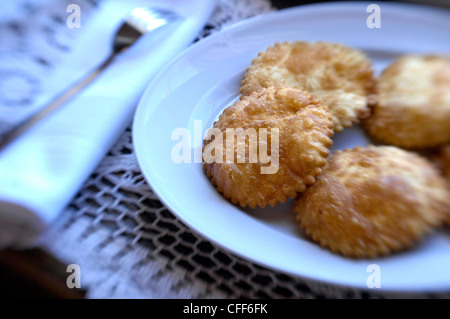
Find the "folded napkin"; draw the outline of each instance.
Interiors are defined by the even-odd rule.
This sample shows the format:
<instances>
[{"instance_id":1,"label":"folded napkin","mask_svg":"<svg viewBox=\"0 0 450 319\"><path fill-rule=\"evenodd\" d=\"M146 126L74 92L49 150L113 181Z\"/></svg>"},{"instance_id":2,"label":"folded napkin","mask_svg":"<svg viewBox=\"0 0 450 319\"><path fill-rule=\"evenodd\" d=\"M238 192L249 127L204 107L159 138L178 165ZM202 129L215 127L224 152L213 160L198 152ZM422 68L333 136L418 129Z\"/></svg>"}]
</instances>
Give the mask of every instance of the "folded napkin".
<instances>
[{"instance_id":1,"label":"folded napkin","mask_svg":"<svg viewBox=\"0 0 450 319\"><path fill-rule=\"evenodd\" d=\"M164 65L193 41L207 21L215 5L215 1L208 0L112 1L104 0L96 11L90 14L88 23L83 24L83 13L81 9L81 23L73 50L65 61L64 65L60 65L42 90L56 95L57 91L51 88L63 89L73 83L61 83L68 73L73 82L101 62L110 52L113 35L126 16L134 7L147 6L171 8L178 12L183 18L179 21L141 39L132 47L119 55L110 67L103 72L92 84L43 121L37 124L0 154L0 248L9 247L26 247L34 244L36 239L46 227L70 201L113 144L130 123L139 99L149 82ZM44 95L38 102L44 103L51 100L51 94ZM0 118L0 123L6 120Z\"/></svg>"}]
</instances>

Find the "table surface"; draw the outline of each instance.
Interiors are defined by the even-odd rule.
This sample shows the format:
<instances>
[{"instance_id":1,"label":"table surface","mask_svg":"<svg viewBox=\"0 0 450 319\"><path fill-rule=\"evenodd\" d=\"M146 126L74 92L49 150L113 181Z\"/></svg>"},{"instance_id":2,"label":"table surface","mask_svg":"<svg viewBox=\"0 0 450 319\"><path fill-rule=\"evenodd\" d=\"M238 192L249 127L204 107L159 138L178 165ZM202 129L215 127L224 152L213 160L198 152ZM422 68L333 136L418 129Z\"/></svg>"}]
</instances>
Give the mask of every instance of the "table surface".
<instances>
[{"instance_id":1,"label":"table surface","mask_svg":"<svg viewBox=\"0 0 450 319\"><path fill-rule=\"evenodd\" d=\"M187 227L164 207L145 182L134 155L130 127L123 134L61 216L44 236L39 247L25 251L5 250L0 252L0 282L7 297L28 298L86 298L134 297L141 298L241 298L373 298L397 296L337 287L296 278L261 267L231 254L202 238ZM231 0L222 0L210 23L206 26L202 37L224 26L253 15L313 1L250 1L240 5ZM68 289L66 282L68 276L67 267L71 263L80 264L83 274L83 289ZM434 1L438 5L450 6L447 1ZM434 294L426 294L430 297L438 297ZM230 12L230 8L240 11Z\"/></svg>"}]
</instances>

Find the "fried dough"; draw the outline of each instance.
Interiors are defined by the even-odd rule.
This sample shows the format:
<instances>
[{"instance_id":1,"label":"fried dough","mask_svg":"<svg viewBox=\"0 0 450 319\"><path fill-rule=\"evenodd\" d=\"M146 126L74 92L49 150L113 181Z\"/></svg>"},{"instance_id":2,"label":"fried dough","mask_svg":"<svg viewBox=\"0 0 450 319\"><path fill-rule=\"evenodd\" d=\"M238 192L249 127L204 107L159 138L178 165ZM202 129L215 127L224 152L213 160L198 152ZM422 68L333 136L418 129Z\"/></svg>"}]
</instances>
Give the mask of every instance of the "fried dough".
<instances>
[{"instance_id":1,"label":"fried dough","mask_svg":"<svg viewBox=\"0 0 450 319\"><path fill-rule=\"evenodd\" d=\"M204 140L203 155L204 162L203 166L207 174L219 192L233 203L244 207L248 206L252 208L270 205L274 206L278 203L294 197L299 192L305 191L306 187L315 182L315 177L322 173L322 168L325 164L332 142L331 138L333 134L332 123L328 108L302 90L290 88L275 88L271 87L261 89L239 100L231 106L225 109L212 127L223 134L222 139L226 140L229 129L255 129L259 137L262 129L266 129L269 134L267 139L258 142L258 152L264 146L271 155L275 155L272 148L274 132L278 130L278 140L276 152L278 156L278 166L275 172L267 173L262 173L262 168L272 165L261 160L261 153L258 153L258 159L255 163L250 161L250 137L240 142L215 144L217 136ZM239 156L238 147L245 146L245 154ZM207 158L207 153L218 157L212 160ZM232 160L226 158L227 153L232 153ZM217 156L220 150L223 156ZM216 150L217 144L222 148Z\"/></svg>"},{"instance_id":2,"label":"fried dough","mask_svg":"<svg viewBox=\"0 0 450 319\"><path fill-rule=\"evenodd\" d=\"M240 93L245 96L263 87L273 86L278 87L293 87L305 90L314 95L329 107L336 132L342 131L345 127L350 127L353 123L358 122L359 118L368 116L369 109L367 105L368 96L373 90L374 85L373 72L371 62L363 52L340 44L319 42L315 43L296 41L292 42L277 43L258 54L246 71L241 86Z\"/></svg>"},{"instance_id":3,"label":"fried dough","mask_svg":"<svg viewBox=\"0 0 450 319\"><path fill-rule=\"evenodd\" d=\"M359 147L335 152L329 159L323 173L311 187L295 201L295 209L300 225L313 240L335 252L354 258L373 258L410 248L436 227L440 226L444 215L448 213L450 205L450 194L443 178L432 164L424 158L414 153L392 146L370 146L366 148Z\"/></svg>"},{"instance_id":4,"label":"fried dough","mask_svg":"<svg viewBox=\"0 0 450 319\"><path fill-rule=\"evenodd\" d=\"M446 179L449 189L450 187L450 145L446 145L438 149L432 156L431 160L436 164L438 168ZM450 210L444 219L444 223L449 227L450 227Z\"/></svg>"},{"instance_id":5,"label":"fried dough","mask_svg":"<svg viewBox=\"0 0 450 319\"><path fill-rule=\"evenodd\" d=\"M413 55L406 55L397 59L384 70L378 79L376 103L373 107L371 116L365 121L367 132L379 142L404 148L413 149L429 148L450 142L450 59L445 57Z\"/></svg>"}]
</instances>

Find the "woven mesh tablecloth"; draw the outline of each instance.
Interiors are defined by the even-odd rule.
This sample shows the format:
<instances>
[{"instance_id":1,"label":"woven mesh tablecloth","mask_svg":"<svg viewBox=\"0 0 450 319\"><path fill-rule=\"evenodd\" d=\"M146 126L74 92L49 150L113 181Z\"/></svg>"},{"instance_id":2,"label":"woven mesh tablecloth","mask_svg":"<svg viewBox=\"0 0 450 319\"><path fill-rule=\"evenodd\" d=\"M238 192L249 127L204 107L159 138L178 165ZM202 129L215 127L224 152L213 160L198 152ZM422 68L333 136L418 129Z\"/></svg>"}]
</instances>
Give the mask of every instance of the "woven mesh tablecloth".
<instances>
[{"instance_id":1,"label":"woven mesh tablecloth","mask_svg":"<svg viewBox=\"0 0 450 319\"><path fill-rule=\"evenodd\" d=\"M87 289L87 298L359 298L414 297L419 295L386 295L373 290L362 291L335 286L294 277L264 268L230 253L197 235L165 208L145 182L135 157L129 127L87 181L69 206L43 236L40 245L65 262L78 264L81 269L82 288ZM31 103L33 96L39 92L40 69L52 68L51 62L63 56L70 48L69 41L65 41L63 26L55 10L48 10L47 19L40 19L42 28L34 28L32 36L53 39L53 44L47 40L45 49L27 46L26 42L16 44L18 52L27 59L28 70L11 75L25 85L20 99L14 99L14 95L5 92L2 103L20 105ZM239 20L276 9L268 0L220 0L211 20L199 36L201 38ZM49 1L21 0L20 4L30 17ZM25 31L17 23L12 22L1 30L8 36ZM79 2L85 11L95 10L99 1L85 0ZM62 8L72 1L61 1ZM438 295L429 294L418 297L435 297ZM0 79L5 84L6 73Z\"/></svg>"}]
</instances>

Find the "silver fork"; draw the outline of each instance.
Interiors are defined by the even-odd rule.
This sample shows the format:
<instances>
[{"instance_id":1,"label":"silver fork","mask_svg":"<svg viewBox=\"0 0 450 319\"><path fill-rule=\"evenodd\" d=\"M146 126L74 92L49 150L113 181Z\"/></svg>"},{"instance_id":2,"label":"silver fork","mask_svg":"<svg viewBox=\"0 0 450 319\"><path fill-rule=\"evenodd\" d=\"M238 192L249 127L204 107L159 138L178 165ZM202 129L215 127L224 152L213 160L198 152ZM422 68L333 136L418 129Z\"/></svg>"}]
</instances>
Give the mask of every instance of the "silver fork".
<instances>
[{"instance_id":1,"label":"silver fork","mask_svg":"<svg viewBox=\"0 0 450 319\"><path fill-rule=\"evenodd\" d=\"M0 136L0 152L21 135L30 128L51 113L60 107L78 92L90 83L106 68L107 68L118 54L135 43L143 35L167 25L181 18L178 14L167 9L155 8L134 8L116 33L112 45L112 51L108 57L98 66L75 84L64 91L60 94L50 103L31 116L20 122L4 132Z\"/></svg>"}]
</instances>

